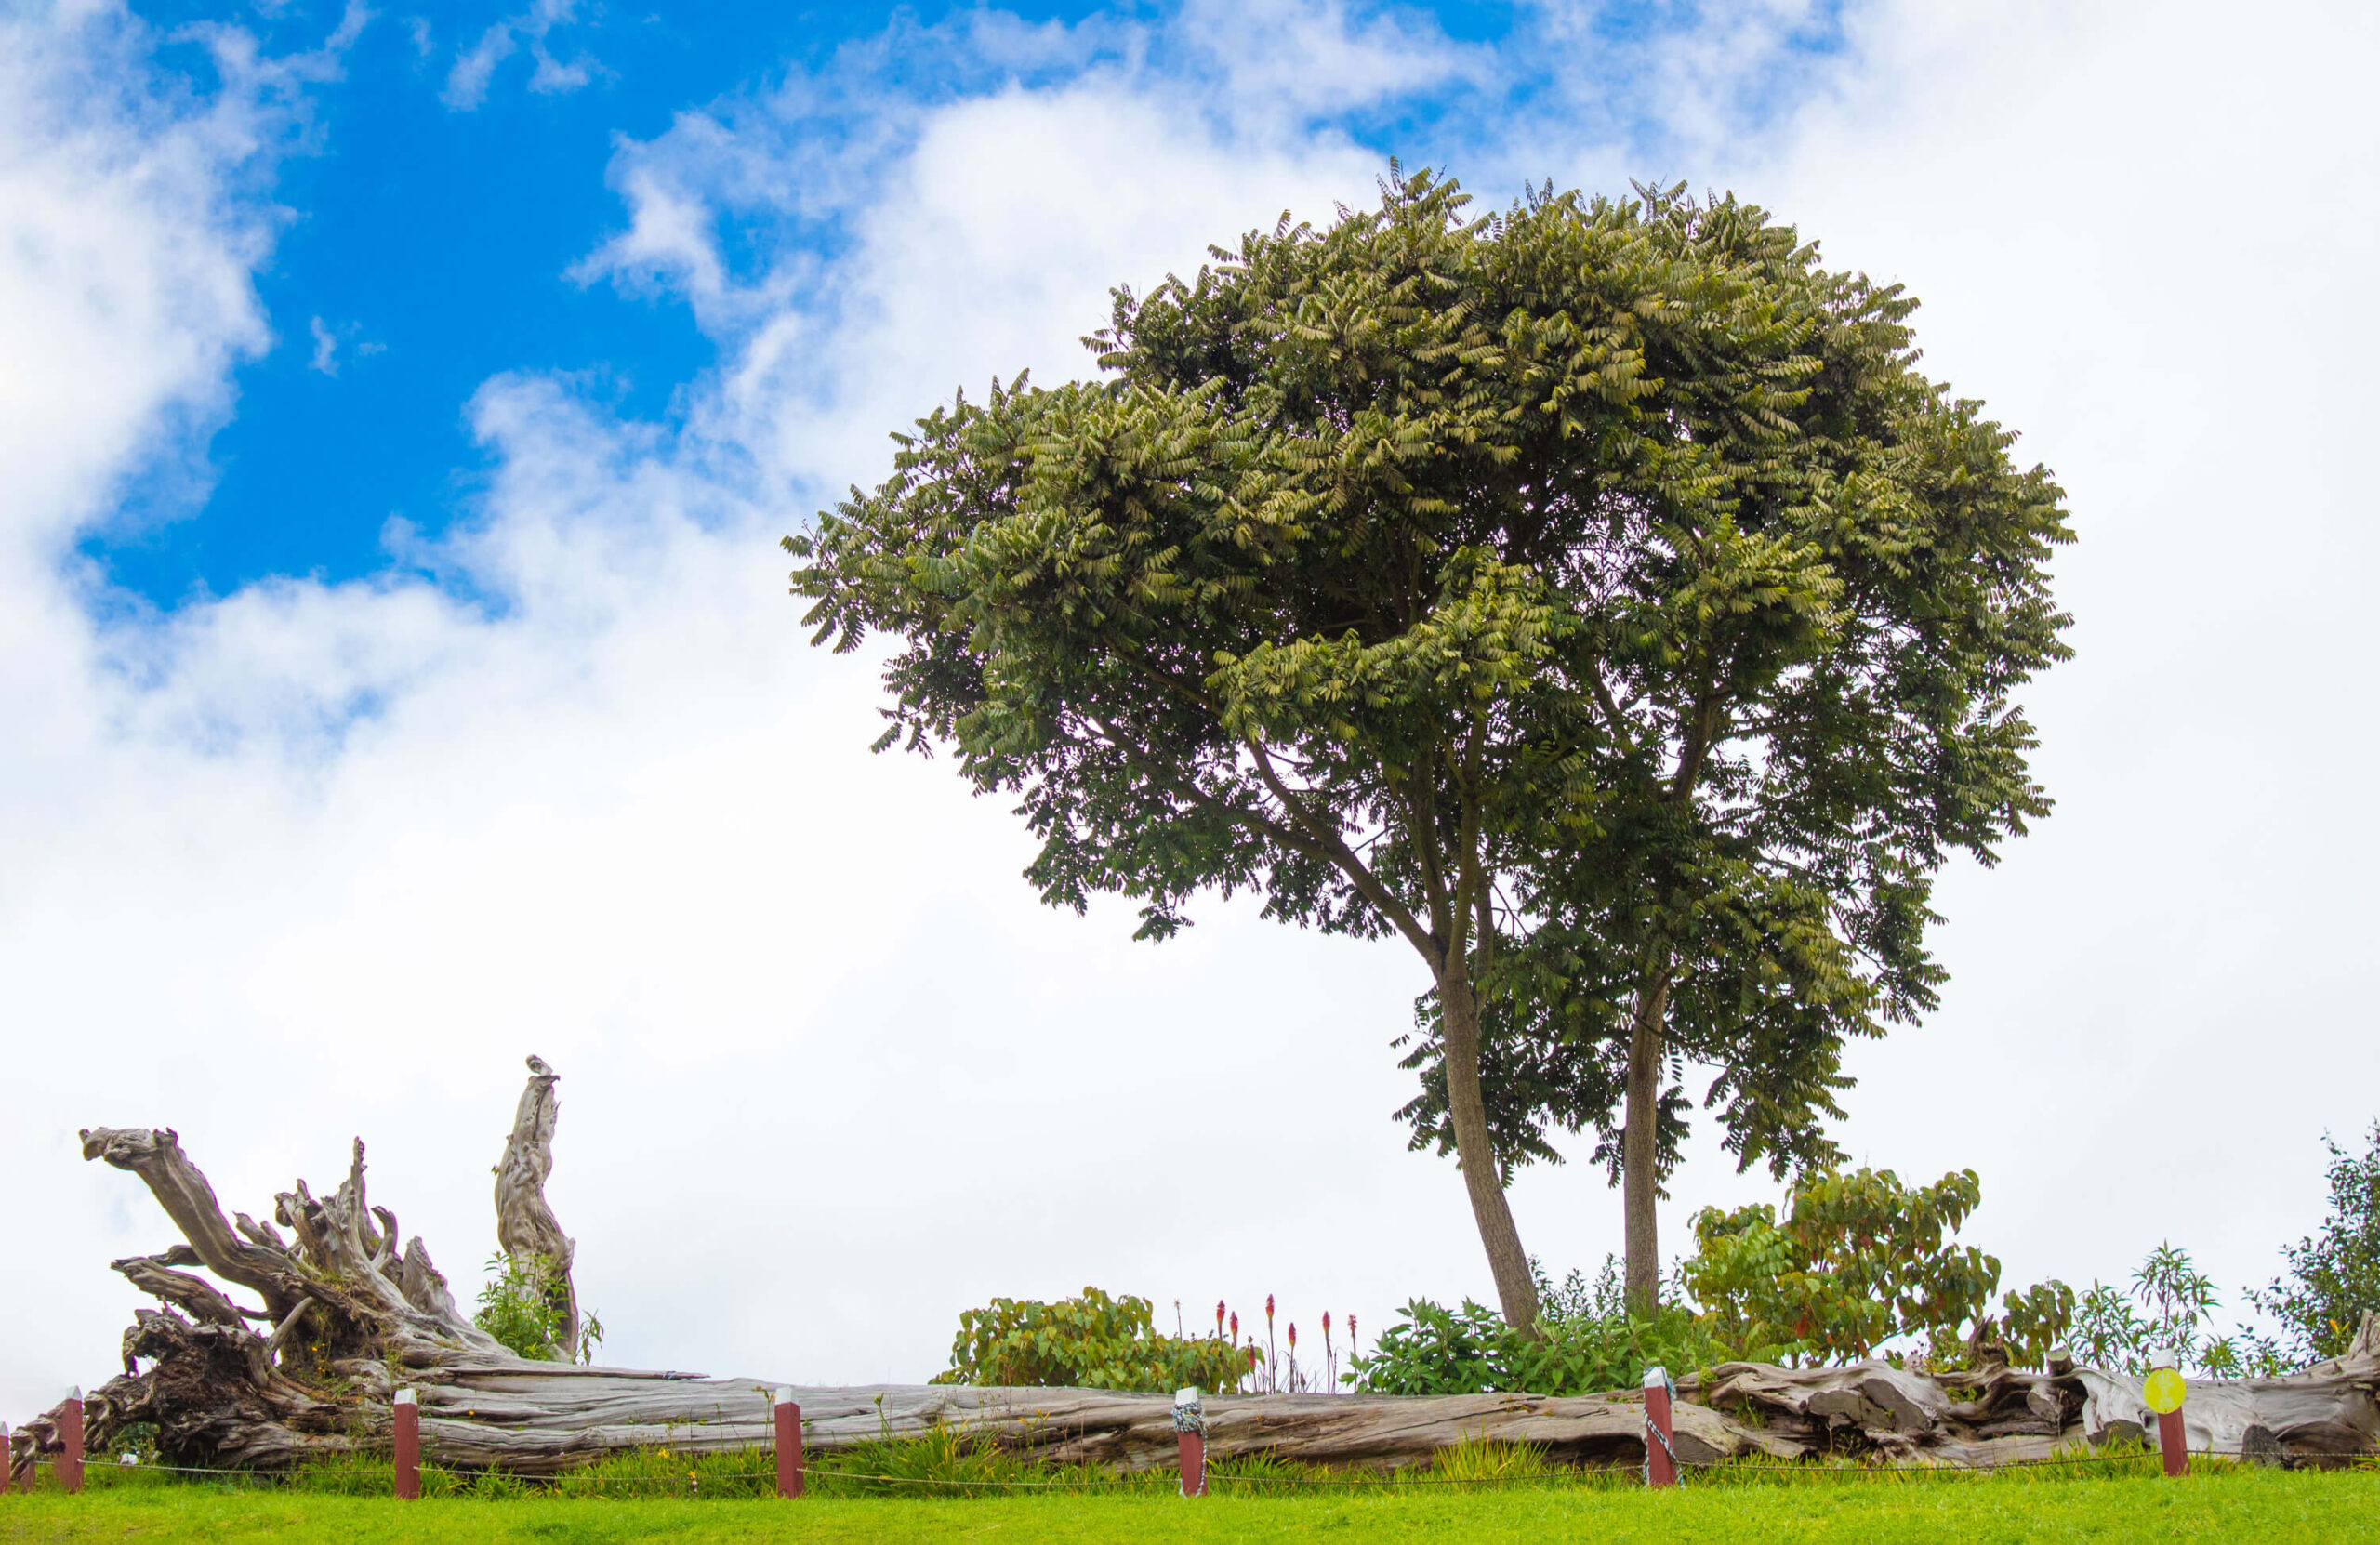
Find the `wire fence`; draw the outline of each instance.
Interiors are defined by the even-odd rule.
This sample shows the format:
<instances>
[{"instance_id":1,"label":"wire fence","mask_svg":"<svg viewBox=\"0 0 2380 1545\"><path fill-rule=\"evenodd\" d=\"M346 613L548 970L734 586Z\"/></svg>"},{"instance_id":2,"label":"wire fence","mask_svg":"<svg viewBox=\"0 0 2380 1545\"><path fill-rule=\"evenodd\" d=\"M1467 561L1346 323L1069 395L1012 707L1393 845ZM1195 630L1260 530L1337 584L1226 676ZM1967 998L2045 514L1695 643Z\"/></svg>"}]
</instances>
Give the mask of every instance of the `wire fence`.
<instances>
[{"instance_id":1,"label":"wire fence","mask_svg":"<svg viewBox=\"0 0 2380 1545\"><path fill-rule=\"evenodd\" d=\"M1712 1480L1781 1477L1803 1482L1844 1481L1923 1482L1986 1478L1997 1472L2047 1470L2084 1471L2128 1465L2150 1472L2162 1464L2157 1450L2050 1456L1968 1464L1943 1460L1858 1462L1742 1458L1680 1461L1681 1475ZM1227 1461L1207 1470L1208 1486L1287 1490L1330 1490L1342 1493L1608 1486L1642 1479L1639 1465L1567 1465L1472 1475L1401 1472L1311 1475L1234 1473ZM777 1490L774 1472L740 1473L523 1475L507 1472L435 1472L448 1486L424 1486L425 1495L489 1495L491 1480L502 1496L660 1494L690 1498L770 1497ZM149 1462L86 1461L86 1489L106 1489L136 1475L145 1485L180 1483L390 1496L390 1473L359 1466L276 1471ZM845 1486L906 1488L938 1494L1171 1492L1172 1471L1033 1479L905 1475L836 1468L830 1463L807 1470L808 1485L824 1492ZM2302 1467L2374 1464L2380 1449L2360 1448L2285 1457L2284 1463ZM2189 1449L2193 1459L2229 1463L2255 1462L2238 1453ZM46 1458L18 1471L20 1487L58 1463Z\"/></svg>"}]
</instances>

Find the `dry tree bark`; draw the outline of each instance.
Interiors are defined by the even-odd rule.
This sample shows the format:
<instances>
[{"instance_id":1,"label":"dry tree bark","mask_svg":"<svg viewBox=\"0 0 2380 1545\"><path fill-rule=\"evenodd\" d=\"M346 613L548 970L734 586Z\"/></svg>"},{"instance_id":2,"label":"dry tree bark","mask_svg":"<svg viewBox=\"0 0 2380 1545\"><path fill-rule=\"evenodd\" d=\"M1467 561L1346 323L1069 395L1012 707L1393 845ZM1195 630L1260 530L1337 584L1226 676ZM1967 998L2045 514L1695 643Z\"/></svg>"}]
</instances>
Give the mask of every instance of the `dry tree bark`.
<instances>
[{"instance_id":1,"label":"dry tree bark","mask_svg":"<svg viewBox=\"0 0 2380 1545\"><path fill-rule=\"evenodd\" d=\"M86 1400L87 1443L99 1454L130 1424L154 1423L163 1458L181 1467L280 1470L320 1457L388 1449L393 1392L417 1391L426 1454L450 1467L550 1474L616 1451L659 1446L697 1452L769 1446L773 1381L523 1360L477 1328L459 1308L418 1236L400 1249L398 1218L367 1199L363 1142L355 1142L347 1178L326 1197L299 1183L277 1197L272 1223L224 1212L173 1130L95 1129L82 1133L84 1154L140 1177L185 1241L112 1265L164 1307L139 1310L123 1342L124 1370ZM1810 1370L1731 1363L1681 1382L1674 1446L1688 1464L1747 1456L1790 1459L1824 1454L1985 1465L2138 1436L2154 1428L2134 1380L2056 1362L2048 1372L1915 1373L1879 1362ZM1218 1396L1206 1400L1210 1455L1223 1459L1250 1454L1373 1471L1420 1462L1464 1437L1539 1444L1562 1463L1636 1465L1644 1457L1641 1395L1629 1392L1581 1397ZM796 1389L813 1452L958 1422L987 1442L1053 1460L1147 1470L1174 1462L1170 1397L1083 1390L917 1385ZM2293 1463L2321 1463L2380 1446L2380 1316L2369 1316L2347 1356L2284 1380L2192 1381L2184 1416L2191 1447ZM528 1154L509 1197L537 1196L551 1162L552 1073L536 1061L507 1162ZM9 1462L20 1472L57 1444L55 1412L13 1433Z\"/></svg>"},{"instance_id":2,"label":"dry tree bark","mask_svg":"<svg viewBox=\"0 0 2380 1545\"><path fill-rule=\"evenodd\" d=\"M499 1248L540 1285L557 1319L556 1361L572 1362L577 1358L581 1317L572 1275L575 1244L562 1231L545 1196L544 1184L552 1169L551 1147L558 1117L558 1101L553 1089L559 1076L539 1056L527 1057L530 1076L518 1103L515 1123L496 1169L495 1200Z\"/></svg>"}]
</instances>

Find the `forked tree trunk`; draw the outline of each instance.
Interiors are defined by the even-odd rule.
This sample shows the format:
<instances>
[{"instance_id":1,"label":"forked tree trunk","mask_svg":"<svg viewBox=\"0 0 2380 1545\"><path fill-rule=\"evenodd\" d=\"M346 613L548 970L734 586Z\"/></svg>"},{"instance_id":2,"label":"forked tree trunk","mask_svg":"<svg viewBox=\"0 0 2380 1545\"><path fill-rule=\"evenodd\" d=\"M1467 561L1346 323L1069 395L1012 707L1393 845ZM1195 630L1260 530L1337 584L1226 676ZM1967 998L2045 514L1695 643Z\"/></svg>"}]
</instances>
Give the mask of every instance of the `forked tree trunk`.
<instances>
[{"instance_id":1,"label":"forked tree trunk","mask_svg":"<svg viewBox=\"0 0 2380 1545\"><path fill-rule=\"evenodd\" d=\"M318 1199L302 1182L277 1199L277 1228L236 1213L230 1221L172 1130L100 1129L83 1133L84 1153L142 1179L186 1241L114 1267L165 1307L139 1311L123 1341L124 1370L86 1399L86 1441L103 1454L129 1424L153 1422L164 1459L184 1467L281 1470L318 1458L389 1449L394 1391L417 1390L425 1454L449 1467L552 1474L618 1451L654 1446L697 1452L769 1446L771 1381L524 1361L476 1328L459 1309L418 1237L400 1250L397 1217L367 1200L360 1140L342 1184ZM1689 1465L1734 1457L1797 1458L1821 1453L1990 1464L2140 1435L2154 1427L2134 1380L2085 1369L1925 1376L1870 1362L1851 1367L1792 1370L1735 1363L1682 1381L1674 1447ZM1561 1463L1633 1465L1643 1459L1643 1407L1634 1393L1556 1399L1510 1393L1428 1398L1225 1395L1208 1399L1209 1453L1221 1460L1256 1454L1341 1467L1383 1469L1426 1461L1436 1449L1470 1438L1540 1444ZM982 1441L1050 1459L1142 1470L1169 1466L1176 1451L1170 1397L1092 1391L917 1385L796 1389L813 1452L958 1422ZM2328 1462L2380 1445L2380 1317L2368 1317L2347 1357L2285 1380L2193 1382L2184 1414L2191 1447L2293 1462ZM57 1442L57 1412L29 1420L12 1436L10 1462L19 1474Z\"/></svg>"},{"instance_id":2,"label":"forked tree trunk","mask_svg":"<svg viewBox=\"0 0 2380 1545\"><path fill-rule=\"evenodd\" d=\"M515 1123L499 1163L496 1168L495 1201L499 1246L541 1289L556 1325L555 1361L571 1362L577 1359L580 1330L579 1308L572 1276L575 1244L562 1231L545 1196L544 1184L553 1167L551 1148L558 1118L558 1101L553 1088L559 1077L540 1057L527 1057L530 1076L518 1103Z\"/></svg>"}]
</instances>

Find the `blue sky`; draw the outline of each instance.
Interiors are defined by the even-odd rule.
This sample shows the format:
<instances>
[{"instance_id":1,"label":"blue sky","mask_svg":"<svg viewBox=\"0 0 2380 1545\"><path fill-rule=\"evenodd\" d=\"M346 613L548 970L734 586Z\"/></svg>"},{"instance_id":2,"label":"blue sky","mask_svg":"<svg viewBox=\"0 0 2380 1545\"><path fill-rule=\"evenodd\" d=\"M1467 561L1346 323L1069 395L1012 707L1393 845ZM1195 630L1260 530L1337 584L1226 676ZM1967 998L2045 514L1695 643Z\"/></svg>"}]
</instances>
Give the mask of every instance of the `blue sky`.
<instances>
[{"instance_id":1,"label":"blue sky","mask_svg":"<svg viewBox=\"0 0 2380 1545\"><path fill-rule=\"evenodd\" d=\"M968 1305L1082 1287L1387 1319L1407 1298L1490 1294L1460 1178L1388 1116L1410 1096L1392 1047L1425 984L1385 946L1311 938L1221 902L1162 949L1133 944L1130 907L1052 913L1018 878L1031 844L1001 802L968 799L943 761L868 755L879 704L871 659L811 649L776 538L887 462L886 432L989 375L1078 373L1111 284L1145 284L1251 227L1368 200L1390 155L1448 166L1493 201L1535 179L1617 193L1640 176L1739 190L1796 221L1833 262L1911 285L1927 368L2013 427L2069 490L2081 542L2057 561L2079 653L2032 694L2054 812L1990 870L1944 876L1941 1010L1851 1054L1846 1147L1911 1179L1973 1166L1986 1188L1970 1233L2018 1283L2122 1278L2161 1238L2193 1248L2237 1310L2319 1215L2323 1133L2363 1130L2380 1075L2366 976L2380 824L2356 798L2380 751L2369 717L2370 479L2380 149L2362 119L2380 10L2322 0L2238 9L2187 0L1782 0L1393 7L1334 0L1217 0L1079 12L284 4L126 10L117 0L0 0L0 980L9 986L0 1156L26 1250L0 1253L0 1322L52 1328L0 1345L0 1415L12 1420L108 1370L134 1299L104 1262L162 1244L162 1221L125 1177L78 1160L78 1126L171 1123L234 1208L341 1170L352 1137L370 1142L375 1184L468 1290L492 1243L485 1173L533 1050L564 1076L554 1202L624 1362L833 1383L930 1376ZM1593 1166L1530 1169L1512 1191L1523 1240L1558 1273L1618 1248L1618 1202ZM1661 1215L1674 1245L1698 1208L1774 1197L1699 1134ZM2171 1130L2224 1132L2148 1160Z\"/></svg>"},{"instance_id":2,"label":"blue sky","mask_svg":"<svg viewBox=\"0 0 2380 1545\"><path fill-rule=\"evenodd\" d=\"M571 4L388 6L364 19L317 4L133 6L158 33L154 65L192 92L222 89L207 44L218 29L240 28L268 52L319 50L346 23L335 66L308 95L270 192L285 216L255 284L275 339L236 372L237 410L203 448L211 482L177 475L127 488L121 516L99 523L82 544L114 585L165 609L280 573L345 580L388 565L382 528L392 516L434 537L483 494L488 457L470 434L465 408L480 384L503 372L566 373L619 415L669 424L717 349L686 305L669 293L629 293L574 270L625 223L621 197L605 178L620 142L656 139L681 112L762 90L794 73L860 80L885 96L921 101L997 90L1004 79L1075 74L1130 43L1093 35L1104 25L1162 21L1162 7L1001 7L1026 28L1052 22L1083 30L1086 45L1036 67L978 58L936 32L956 8L709 5L668 11ZM1483 111L1524 113L1547 83L1511 44L1538 24L1508 4L1390 11L1418 38L1502 52L1490 77L1385 92L1309 121L1373 151L1463 164ZM1657 103L1629 90L1629 53L1705 26L1696 7L1615 4L1590 17L1573 46L1607 63L1609 127L1650 162L1670 149ZM1792 105L1804 65L1840 47L1839 18L1822 6L1792 25L1787 50L1732 86L1749 132ZM786 232L769 223L741 230L732 210L719 223L730 261L781 263L787 241L832 251L832 223ZM845 100L841 118L866 117L870 103Z\"/></svg>"}]
</instances>

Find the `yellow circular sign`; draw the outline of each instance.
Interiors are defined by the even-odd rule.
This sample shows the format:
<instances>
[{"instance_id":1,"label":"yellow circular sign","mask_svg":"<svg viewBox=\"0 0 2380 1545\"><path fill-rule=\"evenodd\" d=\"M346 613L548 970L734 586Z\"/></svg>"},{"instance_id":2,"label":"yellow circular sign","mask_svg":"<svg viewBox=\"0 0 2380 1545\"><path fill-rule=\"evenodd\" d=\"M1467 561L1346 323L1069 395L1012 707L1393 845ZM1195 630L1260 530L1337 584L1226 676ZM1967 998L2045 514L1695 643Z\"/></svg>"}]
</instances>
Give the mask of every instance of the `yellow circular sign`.
<instances>
[{"instance_id":1,"label":"yellow circular sign","mask_svg":"<svg viewBox=\"0 0 2380 1545\"><path fill-rule=\"evenodd\" d=\"M2148 1374L2142 1390L2146 1403L2152 1411L2162 1415L2179 1410L2186 1400L2186 1386L2182 1376L2172 1367L2155 1368Z\"/></svg>"}]
</instances>

